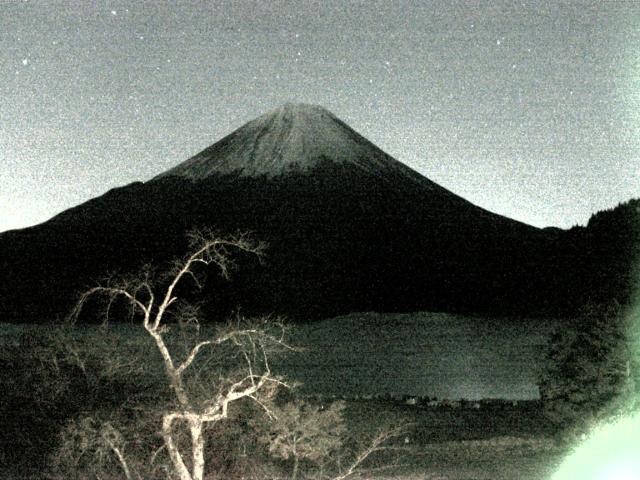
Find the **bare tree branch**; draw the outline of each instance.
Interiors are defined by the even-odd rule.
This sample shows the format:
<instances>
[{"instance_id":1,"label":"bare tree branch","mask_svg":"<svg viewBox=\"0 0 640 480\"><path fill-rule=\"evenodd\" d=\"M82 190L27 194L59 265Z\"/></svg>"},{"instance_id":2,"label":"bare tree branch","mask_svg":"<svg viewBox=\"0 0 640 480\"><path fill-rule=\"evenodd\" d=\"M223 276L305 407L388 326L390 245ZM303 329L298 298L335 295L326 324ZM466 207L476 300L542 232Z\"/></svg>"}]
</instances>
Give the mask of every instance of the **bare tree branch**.
<instances>
[{"instance_id":1,"label":"bare tree branch","mask_svg":"<svg viewBox=\"0 0 640 480\"><path fill-rule=\"evenodd\" d=\"M332 478L332 480L343 480L362 471L362 464L374 453L386 450L397 450L404 449L404 447L392 446L387 443L391 440L406 434L411 425L405 424L401 426L381 431L371 442L368 446L358 453L355 458L350 464L344 472Z\"/></svg>"}]
</instances>

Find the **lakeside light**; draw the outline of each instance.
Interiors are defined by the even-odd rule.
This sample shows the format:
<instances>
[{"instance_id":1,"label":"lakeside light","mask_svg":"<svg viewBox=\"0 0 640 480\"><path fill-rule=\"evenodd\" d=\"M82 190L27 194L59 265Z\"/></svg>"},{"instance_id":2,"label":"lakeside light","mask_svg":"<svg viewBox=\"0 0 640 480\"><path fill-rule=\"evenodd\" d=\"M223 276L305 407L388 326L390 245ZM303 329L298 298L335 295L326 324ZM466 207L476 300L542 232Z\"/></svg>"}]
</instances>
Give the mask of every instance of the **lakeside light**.
<instances>
[{"instance_id":1,"label":"lakeside light","mask_svg":"<svg viewBox=\"0 0 640 480\"><path fill-rule=\"evenodd\" d=\"M551 480L640 480L640 410L631 414L594 428L587 438L579 444L575 448L565 460ZM640 291L638 291L629 314L629 321L627 335L634 355L640 356Z\"/></svg>"},{"instance_id":2,"label":"lakeside light","mask_svg":"<svg viewBox=\"0 0 640 480\"><path fill-rule=\"evenodd\" d=\"M632 416L623 418L595 429L586 440L579 444L567 458L552 478L552 480L635 480L640 479L640 412Z\"/></svg>"}]
</instances>

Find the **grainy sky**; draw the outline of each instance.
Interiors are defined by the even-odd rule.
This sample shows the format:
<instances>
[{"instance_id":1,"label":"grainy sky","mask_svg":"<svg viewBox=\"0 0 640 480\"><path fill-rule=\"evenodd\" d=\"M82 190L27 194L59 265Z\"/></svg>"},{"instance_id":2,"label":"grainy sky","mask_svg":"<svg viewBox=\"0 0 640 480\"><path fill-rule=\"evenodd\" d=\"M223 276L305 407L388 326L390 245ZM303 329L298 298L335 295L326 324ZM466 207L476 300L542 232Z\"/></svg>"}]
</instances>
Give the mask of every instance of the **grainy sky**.
<instances>
[{"instance_id":1,"label":"grainy sky","mask_svg":"<svg viewBox=\"0 0 640 480\"><path fill-rule=\"evenodd\" d=\"M456 193L489 210L539 226L584 224L592 212L640 195L640 1L482 1L243 1L12 1L0 0L0 231L41 222L59 212L117 186L149 178L181 162L258 115L289 101L321 104L388 153Z\"/></svg>"}]
</instances>

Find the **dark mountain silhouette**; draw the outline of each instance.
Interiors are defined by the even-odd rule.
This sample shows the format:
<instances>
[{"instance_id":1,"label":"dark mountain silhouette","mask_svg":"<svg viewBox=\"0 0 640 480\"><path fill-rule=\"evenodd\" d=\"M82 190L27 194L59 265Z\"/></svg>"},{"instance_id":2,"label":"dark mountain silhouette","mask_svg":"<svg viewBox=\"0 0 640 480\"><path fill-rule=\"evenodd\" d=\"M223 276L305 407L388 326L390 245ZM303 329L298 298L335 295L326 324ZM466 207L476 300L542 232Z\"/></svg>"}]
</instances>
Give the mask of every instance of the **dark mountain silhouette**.
<instances>
[{"instance_id":1,"label":"dark mountain silhouette","mask_svg":"<svg viewBox=\"0 0 640 480\"><path fill-rule=\"evenodd\" d=\"M144 264L159 264L187 251L185 232L194 227L211 227L222 234L247 230L270 245L264 266L242 256L231 282L222 282L212 273L205 292L211 314L224 315L240 306L247 313L277 313L304 320L357 311L405 311L432 310L509 315L553 315L570 313L585 299L629 296L633 279L630 256L637 253L637 201L594 217L588 227L569 230L540 229L488 212L437 185L381 151L326 110L313 106L288 104L249 123L187 161L145 183L138 182L114 190L60 214L40 226L0 234L0 266L3 272L0 297L3 321L43 321L66 314L74 300L74 293L94 284L108 272L132 272Z\"/></svg>"}]
</instances>

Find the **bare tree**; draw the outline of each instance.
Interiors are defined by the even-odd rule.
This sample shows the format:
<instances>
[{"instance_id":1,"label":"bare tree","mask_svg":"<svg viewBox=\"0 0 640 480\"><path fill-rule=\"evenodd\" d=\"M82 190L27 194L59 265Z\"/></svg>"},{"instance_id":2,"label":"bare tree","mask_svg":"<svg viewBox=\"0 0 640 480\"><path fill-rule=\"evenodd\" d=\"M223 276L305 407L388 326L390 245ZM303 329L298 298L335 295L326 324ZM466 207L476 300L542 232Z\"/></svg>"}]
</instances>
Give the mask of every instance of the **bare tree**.
<instances>
[{"instance_id":1,"label":"bare tree","mask_svg":"<svg viewBox=\"0 0 640 480\"><path fill-rule=\"evenodd\" d=\"M343 414L346 405L344 401L334 402L326 408L319 404L314 404L301 400L296 400L274 408L274 412L277 418L261 436L260 441L267 444L269 452L272 456L286 460L293 459L293 464L291 480L297 480L301 459L317 464L337 454L343 446L343 437L346 430Z\"/></svg>"},{"instance_id":2,"label":"bare tree","mask_svg":"<svg viewBox=\"0 0 640 480\"><path fill-rule=\"evenodd\" d=\"M202 480L205 472L205 428L229 417L229 405L241 399L251 399L271 414L265 400L280 386L286 386L282 379L273 374L269 362L269 353L275 348L288 348L283 339L284 330L280 321L270 320L268 326L265 319L252 322L238 319L208 338L199 337L181 356L168 339L168 333L171 327L167 319L173 315L173 320L198 325L198 310L179 301L176 291L181 282L192 281L199 289L203 281L203 267L216 266L224 277L228 277L232 264L231 255L233 249L261 257L265 244L255 242L246 235L225 239L208 232L191 233L191 254L174 264L174 268L160 280L156 280L149 268L133 279L123 279L90 289L82 295L72 315L75 319L90 297L101 295L108 299L107 314L113 302L119 298L124 298L131 308L132 314L140 316L143 328L153 340L161 357L166 380L175 398L173 407L162 413L161 436L175 473L180 480ZM242 361L243 366L232 371L228 376L206 384L205 392L201 381L196 391L188 387L187 376L207 351L223 350L232 347ZM127 478L133 476L121 451L114 449L111 445ZM190 447L185 447L185 442L179 442L178 430L185 427L190 437ZM274 333L271 329L274 325L280 328Z\"/></svg>"},{"instance_id":3,"label":"bare tree","mask_svg":"<svg viewBox=\"0 0 640 480\"><path fill-rule=\"evenodd\" d=\"M365 468L365 464L374 454L386 451L397 451L406 450L405 446L392 445L392 442L400 437L405 437L412 425L407 423L393 427L382 428L370 441L361 448L357 449L351 460L347 462L346 467L342 468L338 474L331 477L331 480L345 480L348 478L361 476L371 472L371 468ZM382 468L397 467L397 463L392 465L386 465Z\"/></svg>"},{"instance_id":4,"label":"bare tree","mask_svg":"<svg viewBox=\"0 0 640 480\"><path fill-rule=\"evenodd\" d=\"M308 478L331 480L345 480L349 478L359 478L372 472L372 468L366 466L376 454L383 452L406 450L406 446L397 442L398 437L406 437L412 426L411 424L385 425L372 437L367 439L358 438L355 445L348 446L347 427L344 417L346 405L345 401L337 401L327 405L315 404L302 400L297 400L273 408L276 417L262 434L260 441L267 444L269 452L272 456L286 460L293 460L291 480L297 480L301 461L305 461L310 468L317 471L313 473L306 472ZM382 468L386 469L399 466L395 463L386 464Z\"/></svg>"}]
</instances>

